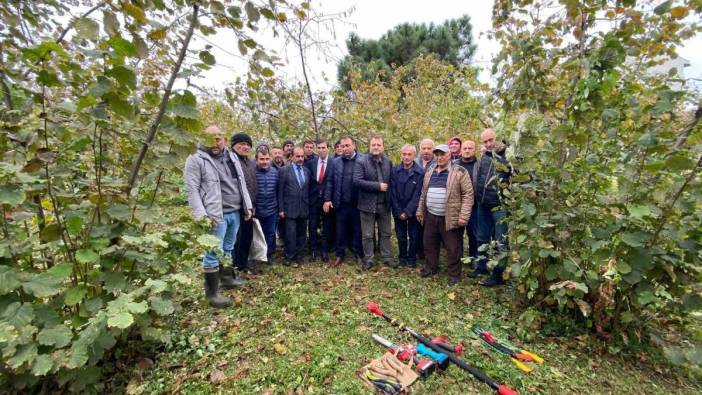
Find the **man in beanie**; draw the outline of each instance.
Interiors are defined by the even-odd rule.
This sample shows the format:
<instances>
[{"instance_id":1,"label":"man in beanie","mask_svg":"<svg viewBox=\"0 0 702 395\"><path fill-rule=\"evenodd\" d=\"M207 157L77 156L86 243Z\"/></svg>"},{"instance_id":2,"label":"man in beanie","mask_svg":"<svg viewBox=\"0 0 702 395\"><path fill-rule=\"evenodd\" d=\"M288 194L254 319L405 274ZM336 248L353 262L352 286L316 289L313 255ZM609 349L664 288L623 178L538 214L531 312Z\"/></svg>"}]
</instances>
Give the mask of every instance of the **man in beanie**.
<instances>
[{"instance_id":1,"label":"man in beanie","mask_svg":"<svg viewBox=\"0 0 702 395\"><path fill-rule=\"evenodd\" d=\"M224 257L231 257L240 220L240 214L243 210L245 220L250 221L253 214L253 207L247 186L242 180L243 170L237 156L226 148L226 139L218 126L212 125L204 131L212 140L214 144L208 147L199 144L197 151L186 159L184 173L184 182L189 204L196 220L205 222L220 241L219 247L224 251ZM231 271L226 270L219 262L220 258L214 251L207 251L202 260L205 282L205 294L211 306L221 308L231 305L231 300L218 294L219 286L225 289L231 289L243 285L242 281L234 277Z\"/></svg>"},{"instance_id":2,"label":"man in beanie","mask_svg":"<svg viewBox=\"0 0 702 395\"><path fill-rule=\"evenodd\" d=\"M461 156L462 139L458 136L454 136L448 140L448 145L451 157L450 158L451 162L452 161L460 160Z\"/></svg>"},{"instance_id":3,"label":"man in beanie","mask_svg":"<svg viewBox=\"0 0 702 395\"><path fill-rule=\"evenodd\" d=\"M249 135L242 133L237 133L232 136L230 140L231 147L240 162L243 173L243 178L248 189L252 204L252 207L256 207L257 184L256 177L256 163L249 156L252 146L252 140ZM240 270L247 270L255 273L256 269L253 265L249 266L248 258L253 237L253 222L249 219L241 223L237 240L237 248L233 260L235 266Z\"/></svg>"}]
</instances>

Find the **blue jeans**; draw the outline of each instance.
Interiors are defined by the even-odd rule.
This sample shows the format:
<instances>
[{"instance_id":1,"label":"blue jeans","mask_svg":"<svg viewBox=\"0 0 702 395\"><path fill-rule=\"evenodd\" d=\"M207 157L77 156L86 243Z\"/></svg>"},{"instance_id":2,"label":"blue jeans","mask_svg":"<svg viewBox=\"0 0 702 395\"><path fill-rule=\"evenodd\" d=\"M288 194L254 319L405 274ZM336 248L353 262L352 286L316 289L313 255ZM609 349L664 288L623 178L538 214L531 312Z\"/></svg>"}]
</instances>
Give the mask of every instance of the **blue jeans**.
<instances>
[{"instance_id":1,"label":"blue jeans","mask_svg":"<svg viewBox=\"0 0 702 395\"><path fill-rule=\"evenodd\" d=\"M479 247L485 244L489 244L493 240L498 241L498 251L506 251L510 248L507 239L507 234L508 228L505 220L508 215L507 210L501 210L493 211L493 207L487 207L482 205L478 205L477 214L476 234L477 242ZM477 268L487 270L487 261L488 263L487 251L478 251L478 259ZM496 266L493 271L493 275L500 275L504 271L504 267Z\"/></svg>"},{"instance_id":2,"label":"blue jeans","mask_svg":"<svg viewBox=\"0 0 702 395\"><path fill-rule=\"evenodd\" d=\"M235 240L240 224L240 215L238 211L234 212L223 214L223 222L217 225L212 232L220 241L219 247L224 251L224 257L231 257L234 248ZM220 259L214 251L206 251L202 263L204 269L211 269L218 268Z\"/></svg>"},{"instance_id":3,"label":"blue jeans","mask_svg":"<svg viewBox=\"0 0 702 395\"><path fill-rule=\"evenodd\" d=\"M262 217L257 217L260 223L267 245L267 256L270 264L270 258L274 255L276 247L276 231L278 216L275 212L274 214L268 216Z\"/></svg>"}]
</instances>

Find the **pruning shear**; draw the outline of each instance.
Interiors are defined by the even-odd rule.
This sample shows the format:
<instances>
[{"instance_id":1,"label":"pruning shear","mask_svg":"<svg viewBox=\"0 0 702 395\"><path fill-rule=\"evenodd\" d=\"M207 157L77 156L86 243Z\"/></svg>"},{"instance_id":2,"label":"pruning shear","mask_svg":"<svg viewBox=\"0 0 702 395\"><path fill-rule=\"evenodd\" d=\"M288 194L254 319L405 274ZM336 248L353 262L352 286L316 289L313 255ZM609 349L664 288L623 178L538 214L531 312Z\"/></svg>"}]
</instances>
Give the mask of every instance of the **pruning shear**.
<instances>
[{"instance_id":1,"label":"pruning shear","mask_svg":"<svg viewBox=\"0 0 702 395\"><path fill-rule=\"evenodd\" d=\"M494 351L510 356L512 361L517 367L519 369L526 373L533 371L525 362L535 362L541 364L545 363L543 359L537 355L526 350L517 348L507 341L500 340L494 337L491 333L476 326L472 326L471 330L476 335L487 345Z\"/></svg>"}]
</instances>

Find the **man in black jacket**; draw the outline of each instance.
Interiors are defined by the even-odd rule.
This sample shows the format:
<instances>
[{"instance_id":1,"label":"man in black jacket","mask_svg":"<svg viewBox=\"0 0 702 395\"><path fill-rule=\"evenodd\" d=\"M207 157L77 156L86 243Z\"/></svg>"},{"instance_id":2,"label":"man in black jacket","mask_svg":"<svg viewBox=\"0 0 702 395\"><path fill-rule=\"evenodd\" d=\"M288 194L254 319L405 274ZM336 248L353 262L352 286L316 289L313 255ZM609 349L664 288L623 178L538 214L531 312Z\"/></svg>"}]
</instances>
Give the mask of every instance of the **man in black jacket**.
<instances>
[{"instance_id":1,"label":"man in black jacket","mask_svg":"<svg viewBox=\"0 0 702 395\"><path fill-rule=\"evenodd\" d=\"M399 263L392 267L396 268L402 266L412 268L416 267L419 225L416 219L416 213L423 185L424 171L415 161L416 147L408 143L401 150L401 163L394 167L390 178L391 204L396 234L398 239Z\"/></svg>"},{"instance_id":2,"label":"man in black jacket","mask_svg":"<svg viewBox=\"0 0 702 395\"><path fill-rule=\"evenodd\" d=\"M256 164L254 160L248 157L252 147L252 139L246 133L237 133L232 136L230 140L231 147L241 162L241 166L244 174L244 178L253 206L256 207L257 184L256 177ZM253 262L249 265L248 258L253 237L253 221L249 220L241 221L236 246L236 252L233 257L233 264L240 270L247 270L251 272L257 272Z\"/></svg>"},{"instance_id":3,"label":"man in black jacket","mask_svg":"<svg viewBox=\"0 0 702 395\"><path fill-rule=\"evenodd\" d=\"M330 173L333 173L333 165L329 153L329 148L326 141L320 139L316 144L318 157L304 163L311 175L309 193L310 208L309 217L309 241L310 261L316 261L318 252L323 262L328 262L331 245L329 242L330 236L332 218L332 214L326 213L322 210L326 181ZM321 224L321 238L318 233L318 229Z\"/></svg>"},{"instance_id":4,"label":"man in black jacket","mask_svg":"<svg viewBox=\"0 0 702 395\"><path fill-rule=\"evenodd\" d=\"M353 180L354 186L359 189L358 208L360 214L363 249L364 253L362 269L367 270L373 266L375 224L378 224L380 252L384 263L392 266L390 245L391 223L389 183L392 170L392 162L384 154L384 142L381 135L371 137L369 145L369 154L356 162Z\"/></svg>"},{"instance_id":5,"label":"man in black jacket","mask_svg":"<svg viewBox=\"0 0 702 395\"><path fill-rule=\"evenodd\" d=\"M279 208L279 215L281 219L285 219L285 250L284 265L289 266L293 260L298 264L302 263L309 209L309 192L310 172L304 165L304 149L295 146L292 157L292 163L281 170L279 176L278 192Z\"/></svg>"},{"instance_id":6,"label":"man in black jacket","mask_svg":"<svg viewBox=\"0 0 702 395\"><path fill-rule=\"evenodd\" d=\"M497 141L495 131L491 129L485 129L481 135L484 150L480 163L480 168L476 182L476 200L478 205L477 216L477 237L478 247L489 244L492 240L496 241L500 252L506 252L509 247L507 240L507 225L506 221L508 214L503 201L502 191L508 187L512 173L512 168L505 156L506 143ZM487 266L487 251L479 251L476 269L469 273L469 277L475 278L480 275L489 273ZM490 278L481 284L490 287L498 286L504 283L503 274L504 269L503 265L496 265L493 270Z\"/></svg>"},{"instance_id":7,"label":"man in black jacket","mask_svg":"<svg viewBox=\"0 0 702 395\"><path fill-rule=\"evenodd\" d=\"M353 179L355 164L362 155L356 152L356 146L352 137L347 136L340 139L340 147L343 155L333 159L333 172L330 173L325 185L323 210L327 213L334 209L336 216L336 257L335 266L341 265L345 255L345 246L348 241L360 264L363 251L361 244L361 231L359 211L357 207L358 201L358 188L354 186Z\"/></svg>"},{"instance_id":8,"label":"man in black jacket","mask_svg":"<svg viewBox=\"0 0 702 395\"><path fill-rule=\"evenodd\" d=\"M454 162L468 171L474 191L476 190L476 184L478 172L480 167L480 163L476 157L476 145L474 141L470 140L466 140L462 143L461 152L461 158ZM477 250L478 248L476 236L477 212L477 205L474 201L470 219L468 224L465 228L465 232L468 236L468 255L473 259L477 259ZM463 235L461 235L461 251L463 254Z\"/></svg>"}]
</instances>

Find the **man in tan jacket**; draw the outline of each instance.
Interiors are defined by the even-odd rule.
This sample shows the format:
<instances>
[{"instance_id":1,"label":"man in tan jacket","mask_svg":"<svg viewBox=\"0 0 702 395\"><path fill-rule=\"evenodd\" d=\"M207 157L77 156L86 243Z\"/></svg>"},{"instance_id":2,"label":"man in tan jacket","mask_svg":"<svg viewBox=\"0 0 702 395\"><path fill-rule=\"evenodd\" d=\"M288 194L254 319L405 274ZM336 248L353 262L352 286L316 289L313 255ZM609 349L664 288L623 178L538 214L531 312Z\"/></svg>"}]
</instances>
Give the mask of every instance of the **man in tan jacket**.
<instances>
[{"instance_id":1,"label":"man in tan jacket","mask_svg":"<svg viewBox=\"0 0 702 395\"><path fill-rule=\"evenodd\" d=\"M448 282L449 286L456 285L461 279L460 242L463 228L469 221L473 204L473 190L469 173L462 167L451 162L451 154L447 145L442 144L435 147L434 151L436 162L428 167L424 177L422 191L416 215L417 220L424 225L424 233L423 240L426 263L420 274L421 277L427 277L438 273L438 261L440 249L440 241L444 243L447 253Z\"/></svg>"}]
</instances>

